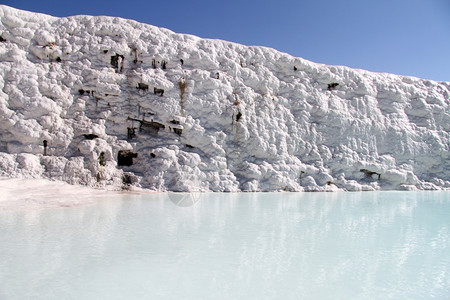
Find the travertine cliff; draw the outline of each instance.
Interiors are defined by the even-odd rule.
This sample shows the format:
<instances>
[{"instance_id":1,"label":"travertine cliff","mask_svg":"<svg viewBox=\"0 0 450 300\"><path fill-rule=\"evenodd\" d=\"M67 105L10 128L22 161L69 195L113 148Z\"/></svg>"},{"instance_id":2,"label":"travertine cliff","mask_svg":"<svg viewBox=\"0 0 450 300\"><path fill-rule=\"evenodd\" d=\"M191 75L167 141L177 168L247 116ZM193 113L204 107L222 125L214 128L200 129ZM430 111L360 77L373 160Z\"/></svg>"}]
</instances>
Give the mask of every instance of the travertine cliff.
<instances>
[{"instance_id":1,"label":"travertine cliff","mask_svg":"<svg viewBox=\"0 0 450 300\"><path fill-rule=\"evenodd\" d=\"M218 40L207 40L120 18L83 16L56 18L0 6L0 175L58 179L74 184L114 188L139 187L162 191L299 191L404 189L450 189L450 157L449 150L450 112L449 105L450 83L350 69L346 67L317 64L263 47L250 47Z\"/></svg>"}]
</instances>

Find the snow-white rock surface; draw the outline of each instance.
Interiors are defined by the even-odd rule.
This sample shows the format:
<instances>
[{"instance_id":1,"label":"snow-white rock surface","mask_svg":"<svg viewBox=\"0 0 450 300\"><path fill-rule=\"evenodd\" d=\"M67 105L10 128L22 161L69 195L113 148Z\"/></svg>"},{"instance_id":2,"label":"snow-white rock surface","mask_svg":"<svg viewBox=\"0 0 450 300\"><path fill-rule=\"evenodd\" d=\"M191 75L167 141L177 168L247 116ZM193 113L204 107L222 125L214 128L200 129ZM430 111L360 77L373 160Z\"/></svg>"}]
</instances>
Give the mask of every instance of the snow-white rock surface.
<instances>
[{"instance_id":1,"label":"snow-white rock surface","mask_svg":"<svg viewBox=\"0 0 450 300\"><path fill-rule=\"evenodd\" d=\"M57 182L44 179L5 178L0 178L0 213L3 211L20 211L33 210L47 208L52 208L69 207L94 204L99 201L106 199L110 200L114 198L120 197L123 192L106 191L71 185L62 181Z\"/></svg>"},{"instance_id":2,"label":"snow-white rock surface","mask_svg":"<svg viewBox=\"0 0 450 300\"><path fill-rule=\"evenodd\" d=\"M207 40L120 18L83 16L57 18L0 6L0 176L59 179L73 184L118 188L125 186L163 191L312 191L406 189L450 189L450 154L449 150L450 112L449 107L450 83L350 69L346 67L317 64L263 47L250 47L218 40Z\"/></svg>"}]
</instances>

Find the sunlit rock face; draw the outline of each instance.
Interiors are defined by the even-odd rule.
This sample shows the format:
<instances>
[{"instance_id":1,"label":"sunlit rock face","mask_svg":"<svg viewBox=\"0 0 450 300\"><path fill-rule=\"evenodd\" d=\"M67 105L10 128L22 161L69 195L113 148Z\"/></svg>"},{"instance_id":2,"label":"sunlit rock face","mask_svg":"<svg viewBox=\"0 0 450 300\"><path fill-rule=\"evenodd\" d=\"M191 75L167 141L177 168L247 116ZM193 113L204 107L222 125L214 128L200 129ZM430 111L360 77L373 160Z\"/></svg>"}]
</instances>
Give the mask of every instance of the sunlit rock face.
<instances>
[{"instance_id":1,"label":"sunlit rock face","mask_svg":"<svg viewBox=\"0 0 450 300\"><path fill-rule=\"evenodd\" d=\"M57 18L18 10L0 5L0 176L50 178L83 185L113 188L143 188L161 191L316 191L399 189L450 189L450 159L449 150L450 114L449 105L450 83L350 69L346 67L317 64L264 47L250 47L218 40L207 40L120 18L83 16Z\"/></svg>"}]
</instances>

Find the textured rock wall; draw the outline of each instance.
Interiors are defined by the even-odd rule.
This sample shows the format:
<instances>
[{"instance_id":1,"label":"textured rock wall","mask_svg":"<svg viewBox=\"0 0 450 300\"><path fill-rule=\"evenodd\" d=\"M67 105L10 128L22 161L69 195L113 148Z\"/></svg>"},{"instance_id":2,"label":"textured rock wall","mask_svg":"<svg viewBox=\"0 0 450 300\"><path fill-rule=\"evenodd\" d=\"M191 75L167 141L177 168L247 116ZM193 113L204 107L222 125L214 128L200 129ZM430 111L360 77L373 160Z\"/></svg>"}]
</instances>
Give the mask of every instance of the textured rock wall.
<instances>
[{"instance_id":1,"label":"textured rock wall","mask_svg":"<svg viewBox=\"0 0 450 300\"><path fill-rule=\"evenodd\" d=\"M117 188L140 187L163 191L267 191L278 190L299 191L403 189L450 189L450 161L449 148L450 114L449 105L450 83L317 64L263 47L249 47L219 40L207 40L120 18L83 16L56 18L0 6L0 175L59 179L73 184Z\"/></svg>"}]
</instances>

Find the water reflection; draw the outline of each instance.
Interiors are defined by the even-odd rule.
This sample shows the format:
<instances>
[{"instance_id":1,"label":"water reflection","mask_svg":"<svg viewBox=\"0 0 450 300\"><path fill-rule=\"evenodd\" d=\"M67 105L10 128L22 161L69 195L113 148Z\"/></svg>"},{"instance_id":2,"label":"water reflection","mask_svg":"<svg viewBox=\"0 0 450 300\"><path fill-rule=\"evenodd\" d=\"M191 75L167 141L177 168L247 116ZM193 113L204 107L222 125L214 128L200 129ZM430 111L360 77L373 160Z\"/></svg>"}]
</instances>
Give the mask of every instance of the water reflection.
<instances>
[{"instance_id":1,"label":"water reflection","mask_svg":"<svg viewBox=\"0 0 450 300\"><path fill-rule=\"evenodd\" d=\"M189 207L194 205L199 202L202 196L202 193L174 193L170 192L167 194L170 201L177 206L182 207Z\"/></svg>"},{"instance_id":2,"label":"water reflection","mask_svg":"<svg viewBox=\"0 0 450 300\"><path fill-rule=\"evenodd\" d=\"M45 299L49 295L57 295L61 299L66 298L93 299L97 298L214 299L412 299L445 298L450 292L450 193L413 193L391 192L387 193L318 193L182 194L124 195L102 201L93 206L0 215L0 282L0 296L6 299L23 298Z\"/></svg>"}]
</instances>

